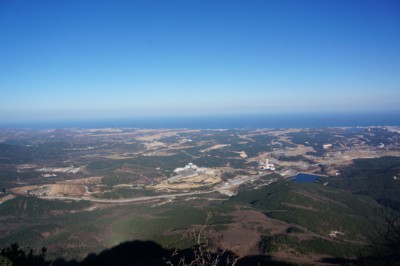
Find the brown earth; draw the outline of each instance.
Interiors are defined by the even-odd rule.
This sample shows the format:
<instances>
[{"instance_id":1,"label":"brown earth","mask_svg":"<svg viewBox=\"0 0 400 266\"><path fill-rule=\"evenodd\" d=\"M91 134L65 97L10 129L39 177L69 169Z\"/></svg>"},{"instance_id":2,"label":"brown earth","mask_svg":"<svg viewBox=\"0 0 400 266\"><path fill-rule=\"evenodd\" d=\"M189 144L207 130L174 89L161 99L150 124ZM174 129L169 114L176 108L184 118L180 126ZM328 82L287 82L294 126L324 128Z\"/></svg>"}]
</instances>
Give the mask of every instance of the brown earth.
<instances>
[{"instance_id":1,"label":"brown earth","mask_svg":"<svg viewBox=\"0 0 400 266\"><path fill-rule=\"evenodd\" d=\"M101 183L101 181L103 177L99 176L98 177L94 177L84 178L80 179L68 180L57 182L57 184L65 184L86 185L97 184Z\"/></svg>"},{"instance_id":2,"label":"brown earth","mask_svg":"<svg viewBox=\"0 0 400 266\"><path fill-rule=\"evenodd\" d=\"M66 195L71 196L83 196L86 192L86 188L82 185L70 185L54 184L56 185L51 185L50 189L47 195L50 196Z\"/></svg>"}]
</instances>

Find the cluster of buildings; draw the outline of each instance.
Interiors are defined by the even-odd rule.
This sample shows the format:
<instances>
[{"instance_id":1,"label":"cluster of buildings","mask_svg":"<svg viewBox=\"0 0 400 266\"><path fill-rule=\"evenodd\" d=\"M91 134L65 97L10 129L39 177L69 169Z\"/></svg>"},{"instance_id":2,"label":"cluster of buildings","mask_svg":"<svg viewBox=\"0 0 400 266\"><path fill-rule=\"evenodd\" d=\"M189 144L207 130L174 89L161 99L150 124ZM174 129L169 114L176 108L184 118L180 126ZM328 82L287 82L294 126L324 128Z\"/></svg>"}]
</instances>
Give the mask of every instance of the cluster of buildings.
<instances>
[{"instance_id":1,"label":"cluster of buildings","mask_svg":"<svg viewBox=\"0 0 400 266\"><path fill-rule=\"evenodd\" d=\"M268 170L275 171L275 166L274 164L270 164L268 159L267 158L265 162L260 161L259 164L259 166L258 166L260 170Z\"/></svg>"},{"instance_id":2,"label":"cluster of buildings","mask_svg":"<svg viewBox=\"0 0 400 266\"><path fill-rule=\"evenodd\" d=\"M198 167L198 166L192 163L188 163L185 167L181 168L176 168L173 172L178 175L172 177L168 179L168 182L175 182L180 180L185 179L199 175L214 175L215 173L216 172L212 169L202 167Z\"/></svg>"},{"instance_id":3,"label":"cluster of buildings","mask_svg":"<svg viewBox=\"0 0 400 266\"><path fill-rule=\"evenodd\" d=\"M199 167L192 163L190 163L185 166L186 167L180 168L176 168L174 171L174 173L178 174L187 173L192 173L201 174L212 175L215 173L214 170L202 167Z\"/></svg>"}]
</instances>

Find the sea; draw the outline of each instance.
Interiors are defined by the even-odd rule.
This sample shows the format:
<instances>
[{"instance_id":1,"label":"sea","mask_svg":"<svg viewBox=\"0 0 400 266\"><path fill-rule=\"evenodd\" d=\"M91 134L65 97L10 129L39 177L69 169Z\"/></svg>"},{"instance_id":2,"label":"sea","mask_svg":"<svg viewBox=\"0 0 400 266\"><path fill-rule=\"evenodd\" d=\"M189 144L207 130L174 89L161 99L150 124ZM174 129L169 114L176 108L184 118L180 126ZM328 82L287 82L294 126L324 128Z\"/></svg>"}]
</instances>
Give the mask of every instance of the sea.
<instances>
[{"instance_id":1,"label":"sea","mask_svg":"<svg viewBox=\"0 0 400 266\"><path fill-rule=\"evenodd\" d=\"M355 127L378 126L400 126L400 111L396 112L383 112L343 113L314 113L266 114L244 115L229 115L187 116L155 117L146 117L106 119L87 119L32 121L18 122L11 121L0 123L0 128L22 128L43 129L66 128L135 128L158 129L249 129L272 128L276 129L283 128L312 128L335 127Z\"/></svg>"}]
</instances>

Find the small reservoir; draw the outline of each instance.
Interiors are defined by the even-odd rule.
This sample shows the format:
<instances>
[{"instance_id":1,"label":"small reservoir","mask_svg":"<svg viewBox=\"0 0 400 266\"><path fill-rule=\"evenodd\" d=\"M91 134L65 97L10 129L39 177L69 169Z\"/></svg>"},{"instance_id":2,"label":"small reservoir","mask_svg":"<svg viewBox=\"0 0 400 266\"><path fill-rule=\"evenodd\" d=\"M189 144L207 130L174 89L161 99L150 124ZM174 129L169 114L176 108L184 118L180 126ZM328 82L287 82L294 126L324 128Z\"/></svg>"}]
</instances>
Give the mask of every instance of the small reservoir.
<instances>
[{"instance_id":1,"label":"small reservoir","mask_svg":"<svg viewBox=\"0 0 400 266\"><path fill-rule=\"evenodd\" d=\"M316 181L316 179L320 176L311 174L304 173L300 173L295 176L293 181L297 183L312 183Z\"/></svg>"}]
</instances>

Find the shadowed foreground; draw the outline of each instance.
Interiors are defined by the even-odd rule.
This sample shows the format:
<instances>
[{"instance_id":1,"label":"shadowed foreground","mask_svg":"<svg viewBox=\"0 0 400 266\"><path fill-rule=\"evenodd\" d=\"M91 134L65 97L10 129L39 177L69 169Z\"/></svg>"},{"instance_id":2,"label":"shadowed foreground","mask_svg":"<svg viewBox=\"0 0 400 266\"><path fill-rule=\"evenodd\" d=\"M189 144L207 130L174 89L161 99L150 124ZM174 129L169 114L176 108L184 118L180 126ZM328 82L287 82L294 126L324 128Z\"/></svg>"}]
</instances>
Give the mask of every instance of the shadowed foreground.
<instances>
[{"instance_id":1,"label":"shadowed foreground","mask_svg":"<svg viewBox=\"0 0 400 266\"><path fill-rule=\"evenodd\" d=\"M232 265L292 265L287 263L273 261L269 256L250 256L239 259L234 253L226 251L209 252L204 246L195 246L191 249L179 250L173 250L165 249L155 242L149 241L133 241L122 243L109 249L105 250L98 254L89 254L83 261L67 260L60 258L53 261L49 261L45 260L45 255L46 249L42 248L42 253L38 254L34 254L32 250L27 254L16 243L2 250L0 257L0 265L7 265L20 266L24 265L39 266L51 265L62 266L81 266L102 265L125 266L132 265L145 266L184 265L213 265L217 266Z\"/></svg>"},{"instance_id":2,"label":"shadowed foreground","mask_svg":"<svg viewBox=\"0 0 400 266\"><path fill-rule=\"evenodd\" d=\"M207 265L218 266L239 265L237 266L254 265L279 265L277 266L294 265L289 263L274 260L269 256L261 255L257 255L238 258L234 253L227 251L222 251L210 252L205 245L197 245L189 249L179 250L174 250L166 249L154 242L150 241L132 241L122 243L109 249L103 251L98 254L89 254L83 261L67 260L61 258L51 261L45 259L46 248L42 248L41 253L35 254L32 249L27 253L16 244L13 244L8 247L1 250L0 255L0 265L9 266L45 266L49 265L62 266L86 266L99 265L126 266L130 265L145 266L162 266L166 265L193 266ZM332 265L400 265L400 256L385 256L373 256L352 260L341 258L326 258L319 261L325 264Z\"/></svg>"}]
</instances>

